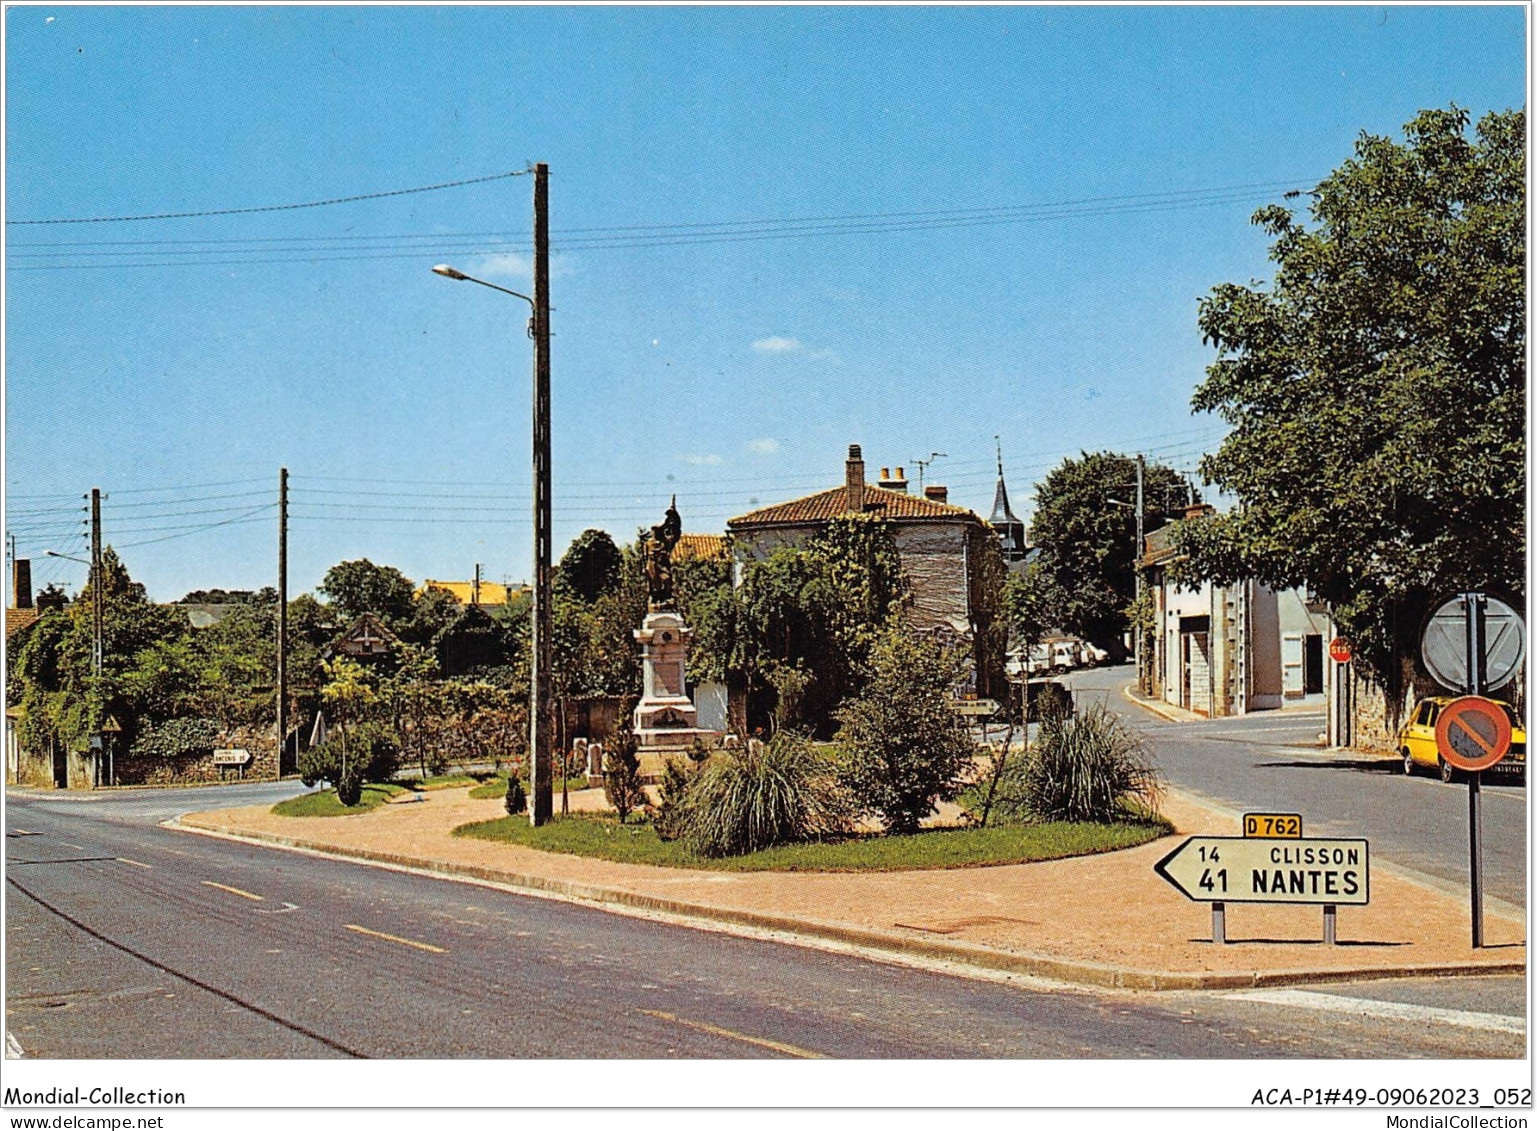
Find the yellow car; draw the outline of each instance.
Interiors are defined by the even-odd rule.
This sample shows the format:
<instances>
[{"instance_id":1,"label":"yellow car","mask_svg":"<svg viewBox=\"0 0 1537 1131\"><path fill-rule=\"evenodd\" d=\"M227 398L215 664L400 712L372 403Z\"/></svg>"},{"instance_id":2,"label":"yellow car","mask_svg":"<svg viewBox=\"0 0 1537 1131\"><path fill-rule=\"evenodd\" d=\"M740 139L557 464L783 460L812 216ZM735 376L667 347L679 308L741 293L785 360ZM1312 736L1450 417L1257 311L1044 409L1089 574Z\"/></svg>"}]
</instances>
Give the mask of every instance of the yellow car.
<instances>
[{"instance_id":1,"label":"yellow car","mask_svg":"<svg viewBox=\"0 0 1537 1131\"><path fill-rule=\"evenodd\" d=\"M1403 760L1404 774L1413 774L1417 766L1437 769L1444 783L1454 781L1460 773L1442 759L1437 748L1436 725L1442 711L1455 697L1432 697L1419 700L1408 722L1399 731L1397 746ZM1512 733L1510 751L1497 765L1487 772L1491 774L1512 774L1519 778L1524 776L1526 737L1523 725L1509 704L1495 699L1504 710L1511 723Z\"/></svg>"}]
</instances>

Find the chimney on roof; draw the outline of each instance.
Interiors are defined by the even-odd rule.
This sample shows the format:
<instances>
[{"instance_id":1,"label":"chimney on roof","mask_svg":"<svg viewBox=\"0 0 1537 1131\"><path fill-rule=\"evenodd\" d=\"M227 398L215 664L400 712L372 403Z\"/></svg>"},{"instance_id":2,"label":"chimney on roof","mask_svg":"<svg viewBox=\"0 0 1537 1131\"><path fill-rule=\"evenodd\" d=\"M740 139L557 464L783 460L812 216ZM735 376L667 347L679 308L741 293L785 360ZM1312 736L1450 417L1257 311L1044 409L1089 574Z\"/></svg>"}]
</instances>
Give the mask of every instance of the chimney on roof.
<instances>
[{"instance_id":1,"label":"chimney on roof","mask_svg":"<svg viewBox=\"0 0 1537 1131\"><path fill-rule=\"evenodd\" d=\"M846 464L846 498L848 510L855 513L862 513L864 508L865 490L864 466L861 447L857 444L850 444L848 451L848 458Z\"/></svg>"},{"instance_id":2,"label":"chimney on roof","mask_svg":"<svg viewBox=\"0 0 1537 1131\"><path fill-rule=\"evenodd\" d=\"M948 500L948 490L947 486L934 484L924 486L924 494L925 498L936 503L947 504Z\"/></svg>"},{"instance_id":3,"label":"chimney on roof","mask_svg":"<svg viewBox=\"0 0 1537 1131\"><path fill-rule=\"evenodd\" d=\"M33 608L33 596L30 569L30 560L17 558L13 560L13 607L20 609Z\"/></svg>"},{"instance_id":4,"label":"chimney on roof","mask_svg":"<svg viewBox=\"0 0 1537 1131\"><path fill-rule=\"evenodd\" d=\"M883 468L880 480L877 485L881 488L906 493L908 487L908 483L905 477L905 468L897 467L895 476L889 475L889 469Z\"/></svg>"}]
</instances>

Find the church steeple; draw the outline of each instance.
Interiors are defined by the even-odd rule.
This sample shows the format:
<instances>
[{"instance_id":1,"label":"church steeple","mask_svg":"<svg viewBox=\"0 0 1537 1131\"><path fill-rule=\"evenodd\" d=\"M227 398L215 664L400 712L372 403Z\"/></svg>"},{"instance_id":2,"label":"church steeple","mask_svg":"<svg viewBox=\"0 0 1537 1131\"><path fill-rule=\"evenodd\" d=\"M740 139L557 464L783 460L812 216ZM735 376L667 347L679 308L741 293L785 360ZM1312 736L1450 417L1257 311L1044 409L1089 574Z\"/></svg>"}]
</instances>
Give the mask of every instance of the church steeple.
<instances>
[{"instance_id":1,"label":"church steeple","mask_svg":"<svg viewBox=\"0 0 1537 1131\"><path fill-rule=\"evenodd\" d=\"M1005 562L1011 564L1024 560L1027 552L1025 524L1011 510L1004 476L999 438L995 436L998 474L994 505L988 522L998 537Z\"/></svg>"}]
</instances>

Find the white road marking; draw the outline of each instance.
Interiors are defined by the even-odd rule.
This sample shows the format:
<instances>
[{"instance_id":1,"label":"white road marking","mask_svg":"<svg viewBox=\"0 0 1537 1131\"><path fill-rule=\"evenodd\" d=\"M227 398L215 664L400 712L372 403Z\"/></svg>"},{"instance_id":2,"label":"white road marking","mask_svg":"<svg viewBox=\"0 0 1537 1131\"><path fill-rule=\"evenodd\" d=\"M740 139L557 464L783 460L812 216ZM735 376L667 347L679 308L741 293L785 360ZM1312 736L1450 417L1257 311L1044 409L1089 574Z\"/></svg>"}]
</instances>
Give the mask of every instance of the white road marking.
<instances>
[{"instance_id":1,"label":"white road marking","mask_svg":"<svg viewBox=\"0 0 1537 1131\"><path fill-rule=\"evenodd\" d=\"M153 870L151 865L145 864L129 858L117 857L117 861L144 869Z\"/></svg>"},{"instance_id":2,"label":"white road marking","mask_svg":"<svg viewBox=\"0 0 1537 1131\"><path fill-rule=\"evenodd\" d=\"M1447 1009L1403 1003L1381 1001L1299 990L1270 990L1248 991L1224 995L1227 999L1351 1014L1358 1016L1413 1023L1436 1023L1476 1029L1522 1034L1527 1030L1525 1020L1520 1017Z\"/></svg>"}]
</instances>

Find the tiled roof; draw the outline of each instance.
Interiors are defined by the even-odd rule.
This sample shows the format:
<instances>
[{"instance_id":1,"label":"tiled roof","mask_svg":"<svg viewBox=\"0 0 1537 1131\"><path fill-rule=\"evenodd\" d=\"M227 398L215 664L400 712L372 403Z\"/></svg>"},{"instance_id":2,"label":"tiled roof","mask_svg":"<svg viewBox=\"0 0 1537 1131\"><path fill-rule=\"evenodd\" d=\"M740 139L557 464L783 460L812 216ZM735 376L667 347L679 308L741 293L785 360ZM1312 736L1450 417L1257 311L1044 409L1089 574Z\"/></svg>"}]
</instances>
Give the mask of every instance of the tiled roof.
<instances>
[{"instance_id":1,"label":"tiled roof","mask_svg":"<svg viewBox=\"0 0 1537 1131\"><path fill-rule=\"evenodd\" d=\"M1173 537L1177 528L1177 522L1171 522L1145 535L1145 552L1141 563L1144 568L1165 563L1179 556L1173 545Z\"/></svg>"},{"instance_id":2,"label":"tiled roof","mask_svg":"<svg viewBox=\"0 0 1537 1131\"><path fill-rule=\"evenodd\" d=\"M423 581L422 590L437 589L448 594L461 604L469 605L472 601L474 584L472 581L448 581L428 579ZM479 604L495 606L507 603L509 590L514 594L524 591L517 587L510 587L501 583L482 580L479 584Z\"/></svg>"},{"instance_id":3,"label":"tiled roof","mask_svg":"<svg viewBox=\"0 0 1537 1131\"><path fill-rule=\"evenodd\" d=\"M697 558L709 560L728 560L730 556L725 535L720 535L682 533L673 554L679 558Z\"/></svg>"},{"instance_id":4,"label":"tiled roof","mask_svg":"<svg viewBox=\"0 0 1537 1131\"><path fill-rule=\"evenodd\" d=\"M728 528L821 523L850 513L847 486L837 488L757 510L727 521ZM941 519L981 521L970 509L945 503L939 503L927 498L866 484L864 488L864 510L893 520L912 519Z\"/></svg>"},{"instance_id":5,"label":"tiled roof","mask_svg":"<svg viewBox=\"0 0 1537 1131\"><path fill-rule=\"evenodd\" d=\"M35 622L40 614L38 608L14 608L6 607L4 617L5 637L9 638L12 634Z\"/></svg>"}]
</instances>

